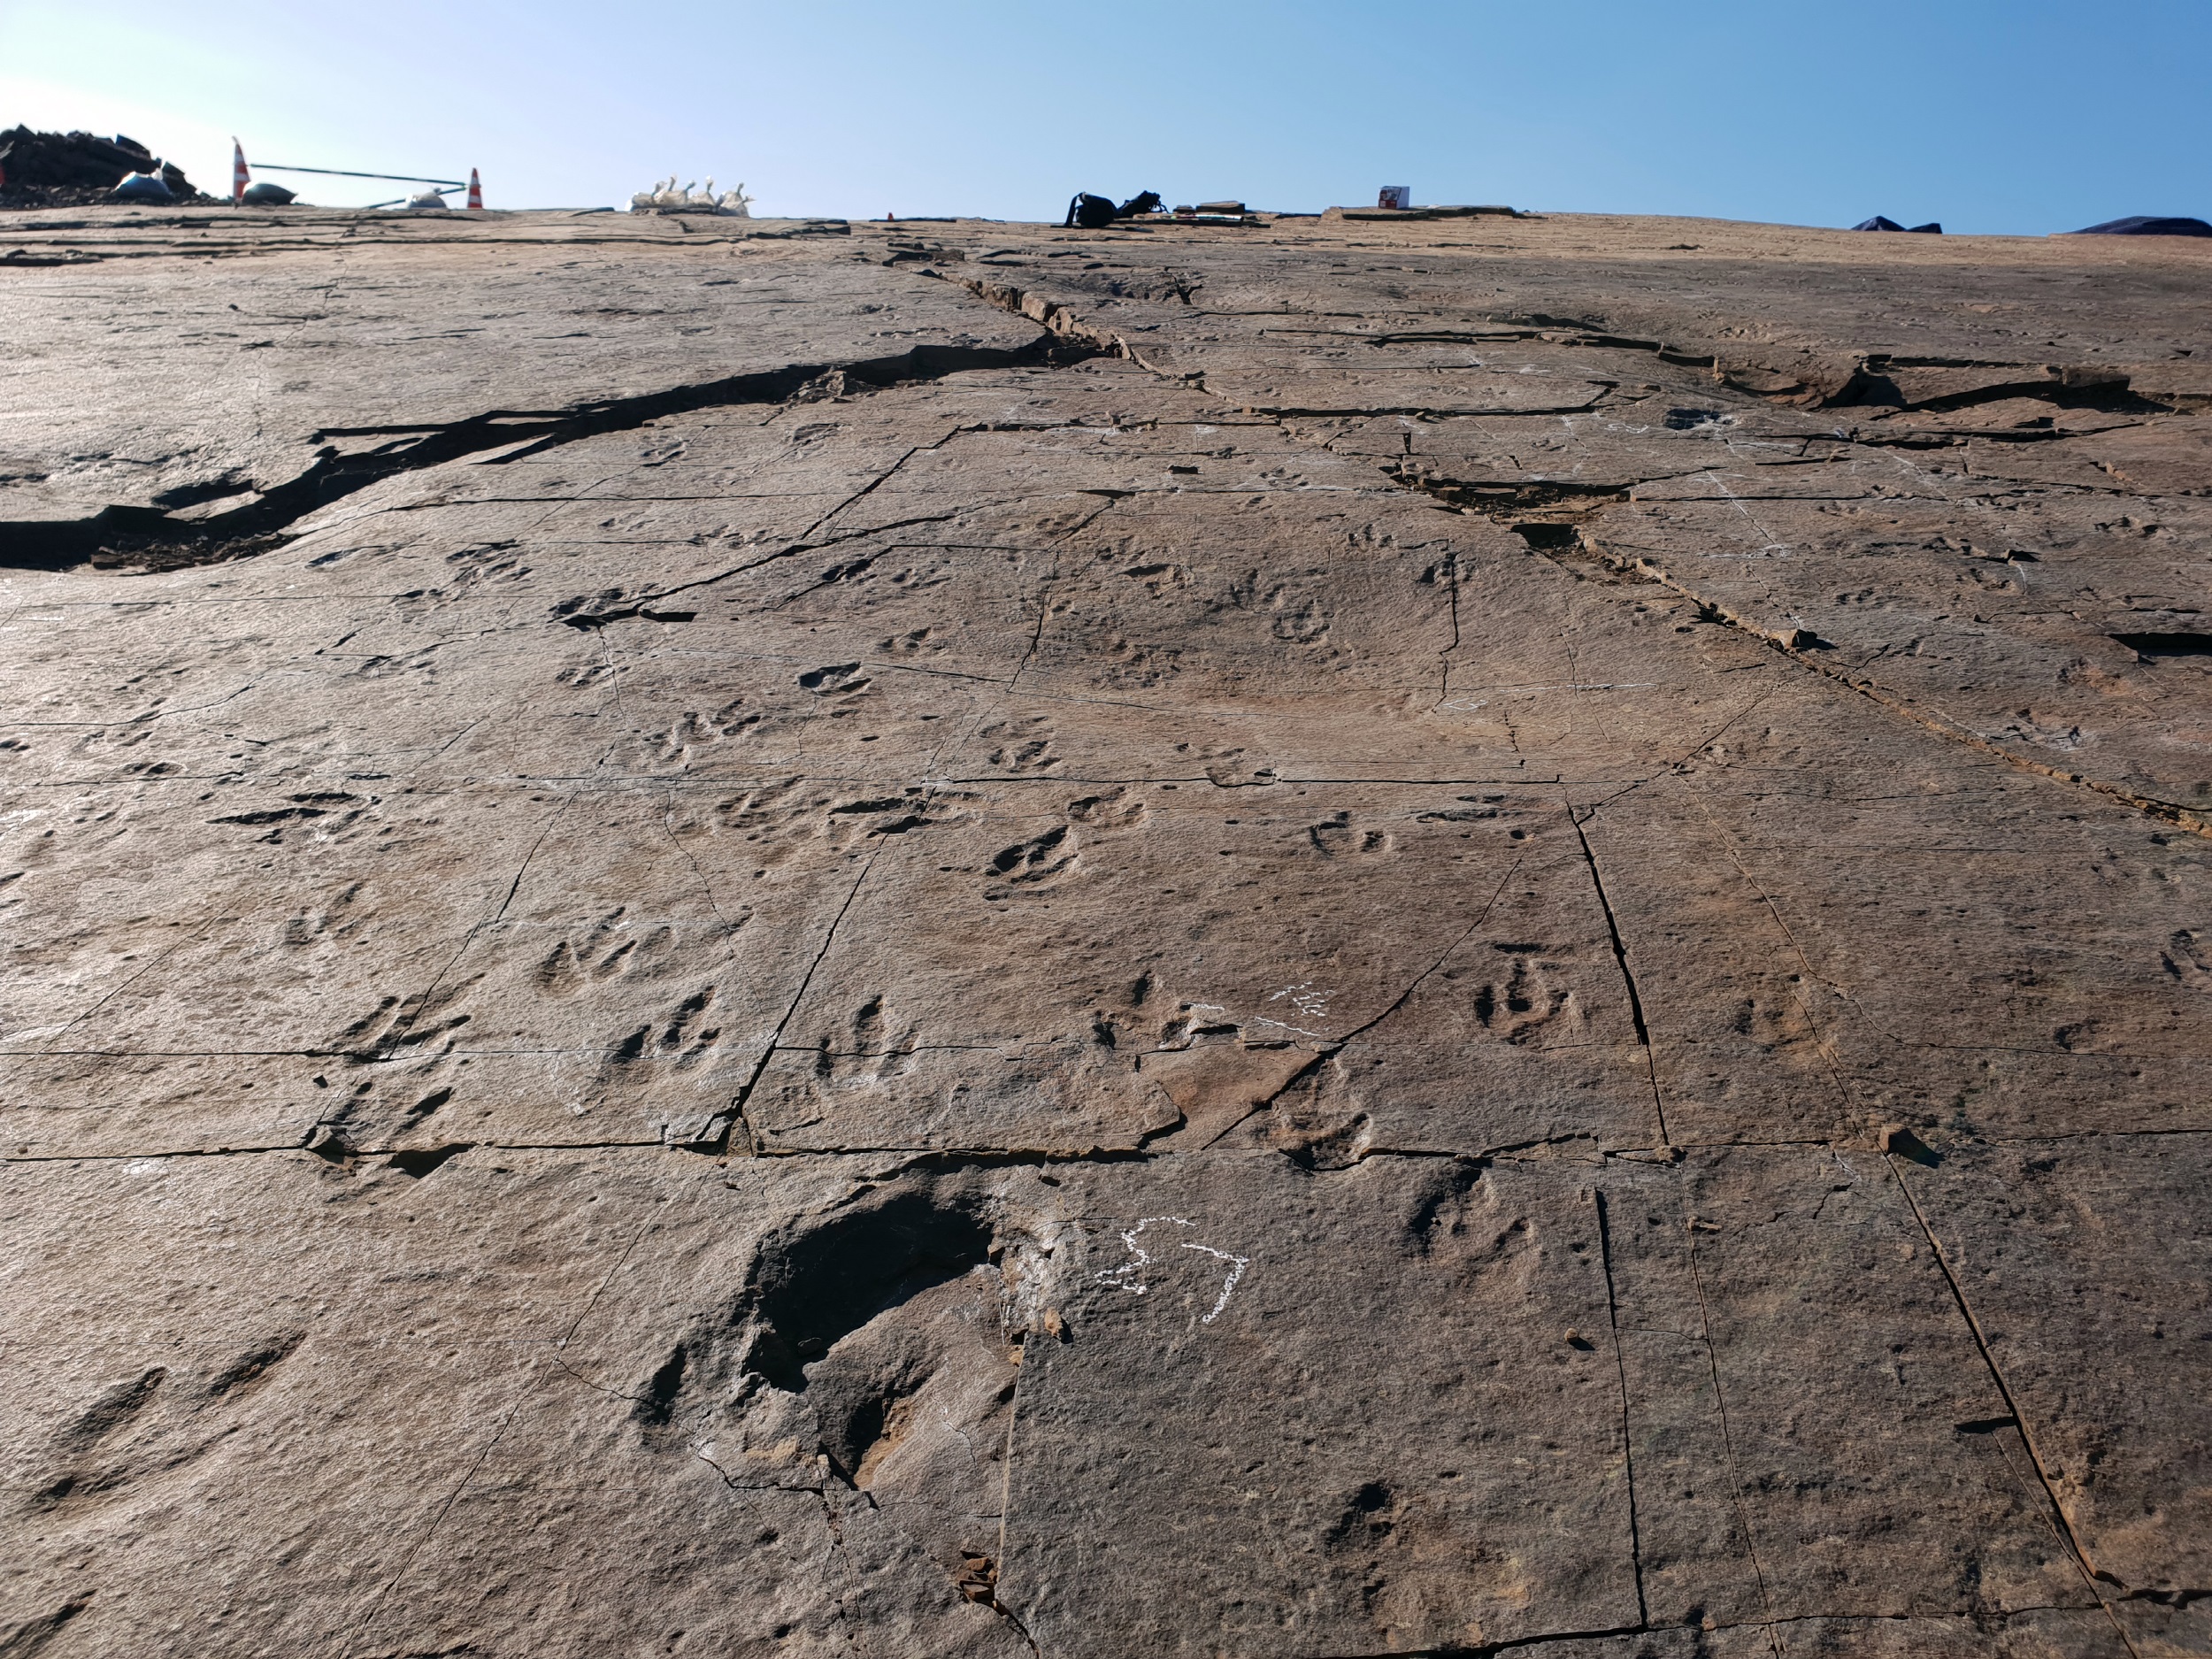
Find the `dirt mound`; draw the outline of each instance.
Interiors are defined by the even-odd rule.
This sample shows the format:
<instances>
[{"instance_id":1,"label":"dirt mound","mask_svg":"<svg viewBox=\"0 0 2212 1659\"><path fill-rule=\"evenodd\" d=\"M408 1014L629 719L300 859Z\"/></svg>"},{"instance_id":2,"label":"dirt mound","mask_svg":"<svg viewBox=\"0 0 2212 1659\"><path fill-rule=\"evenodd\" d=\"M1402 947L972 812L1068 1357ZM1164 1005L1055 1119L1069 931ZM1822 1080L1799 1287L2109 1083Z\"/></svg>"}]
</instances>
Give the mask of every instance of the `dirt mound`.
<instances>
[{"instance_id":1,"label":"dirt mound","mask_svg":"<svg viewBox=\"0 0 2212 1659\"><path fill-rule=\"evenodd\" d=\"M149 170L157 159L144 146L126 136L104 137L83 132L40 133L20 125L0 134L0 208L76 207L104 202L127 173ZM164 162L161 170L165 180L180 203L208 203L217 199L196 191L179 167Z\"/></svg>"}]
</instances>

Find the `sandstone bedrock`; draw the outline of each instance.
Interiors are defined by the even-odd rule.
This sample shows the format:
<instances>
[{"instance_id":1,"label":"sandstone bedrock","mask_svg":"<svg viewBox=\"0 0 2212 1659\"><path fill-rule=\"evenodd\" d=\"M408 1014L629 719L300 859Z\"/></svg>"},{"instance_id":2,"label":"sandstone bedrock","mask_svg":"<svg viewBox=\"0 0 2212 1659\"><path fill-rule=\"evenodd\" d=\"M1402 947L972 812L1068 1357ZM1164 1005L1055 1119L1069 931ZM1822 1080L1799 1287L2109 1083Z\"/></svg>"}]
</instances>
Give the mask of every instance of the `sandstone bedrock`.
<instances>
[{"instance_id":1,"label":"sandstone bedrock","mask_svg":"<svg viewBox=\"0 0 2212 1659\"><path fill-rule=\"evenodd\" d=\"M1579 1659L2212 1652L2212 1037L2211 247L2193 241L1887 237L1699 221L1580 217L1156 227L102 210L0 216L1 1345L0 1651L11 1655L812 1655L1294 1659L1510 1652Z\"/></svg>"}]
</instances>

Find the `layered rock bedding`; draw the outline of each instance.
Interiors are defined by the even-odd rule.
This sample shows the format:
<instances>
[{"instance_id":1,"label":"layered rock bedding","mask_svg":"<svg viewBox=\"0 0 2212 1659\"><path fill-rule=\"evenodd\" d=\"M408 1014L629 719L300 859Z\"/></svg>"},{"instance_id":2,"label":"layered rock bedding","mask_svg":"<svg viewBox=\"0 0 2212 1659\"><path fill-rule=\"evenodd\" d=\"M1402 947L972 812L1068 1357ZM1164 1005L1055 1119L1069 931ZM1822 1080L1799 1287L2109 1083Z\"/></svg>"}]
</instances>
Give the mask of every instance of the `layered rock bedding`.
<instances>
[{"instance_id":1,"label":"layered rock bedding","mask_svg":"<svg viewBox=\"0 0 2212 1659\"><path fill-rule=\"evenodd\" d=\"M0 762L5 1533L0 1649L19 1654L1238 1655L2153 1655L2212 1648L2207 1173L2212 1140L2211 246L2185 240L1878 237L1698 221L1573 217L1061 227L532 214L388 216L219 210L0 215Z\"/></svg>"}]
</instances>

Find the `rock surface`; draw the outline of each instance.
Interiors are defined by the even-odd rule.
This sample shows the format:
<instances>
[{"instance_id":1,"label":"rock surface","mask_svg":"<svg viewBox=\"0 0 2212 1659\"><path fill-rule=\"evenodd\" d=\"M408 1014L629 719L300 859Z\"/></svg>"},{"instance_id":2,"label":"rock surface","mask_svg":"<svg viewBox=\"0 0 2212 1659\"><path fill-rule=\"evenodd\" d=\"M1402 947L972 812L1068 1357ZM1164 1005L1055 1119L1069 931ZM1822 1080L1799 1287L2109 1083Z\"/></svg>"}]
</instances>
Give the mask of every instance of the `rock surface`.
<instances>
[{"instance_id":1,"label":"rock surface","mask_svg":"<svg viewBox=\"0 0 2212 1659\"><path fill-rule=\"evenodd\" d=\"M2196 244L1889 238L1678 220L1569 219L1158 227L110 211L0 218L4 939L0 1651L11 1654L1350 1655L1537 1649L1563 1658L2212 1652L2208 823L2212 818L2210 250Z\"/></svg>"}]
</instances>

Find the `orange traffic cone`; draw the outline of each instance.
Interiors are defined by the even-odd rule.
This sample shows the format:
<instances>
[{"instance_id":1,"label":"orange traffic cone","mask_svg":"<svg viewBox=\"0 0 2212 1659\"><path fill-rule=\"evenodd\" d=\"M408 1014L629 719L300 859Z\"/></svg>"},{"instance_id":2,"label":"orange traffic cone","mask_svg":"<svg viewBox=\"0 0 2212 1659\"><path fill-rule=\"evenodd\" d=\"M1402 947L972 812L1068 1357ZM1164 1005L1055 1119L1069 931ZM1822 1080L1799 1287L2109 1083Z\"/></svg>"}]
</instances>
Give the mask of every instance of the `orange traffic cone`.
<instances>
[{"instance_id":1,"label":"orange traffic cone","mask_svg":"<svg viewBox=\"0 0 2212 1659\"><path fill-rule=\"evenodd\" d=\"M233 202L234 206L242 204L243 196L250 180L247 164L242 153L242 148L234 137L234 156Z\"/></svg>"},{"instance_id":2,"label":"orange traffic cone","mask_svg":"<svg viewBox=\"0 0 2212 1659\"><path fill-rule=\"evenodd\" d=\"M469 210L480 211L484 207L478 169L472 167L467 196L466 205Z\"/></svg>"}]
</instances>

